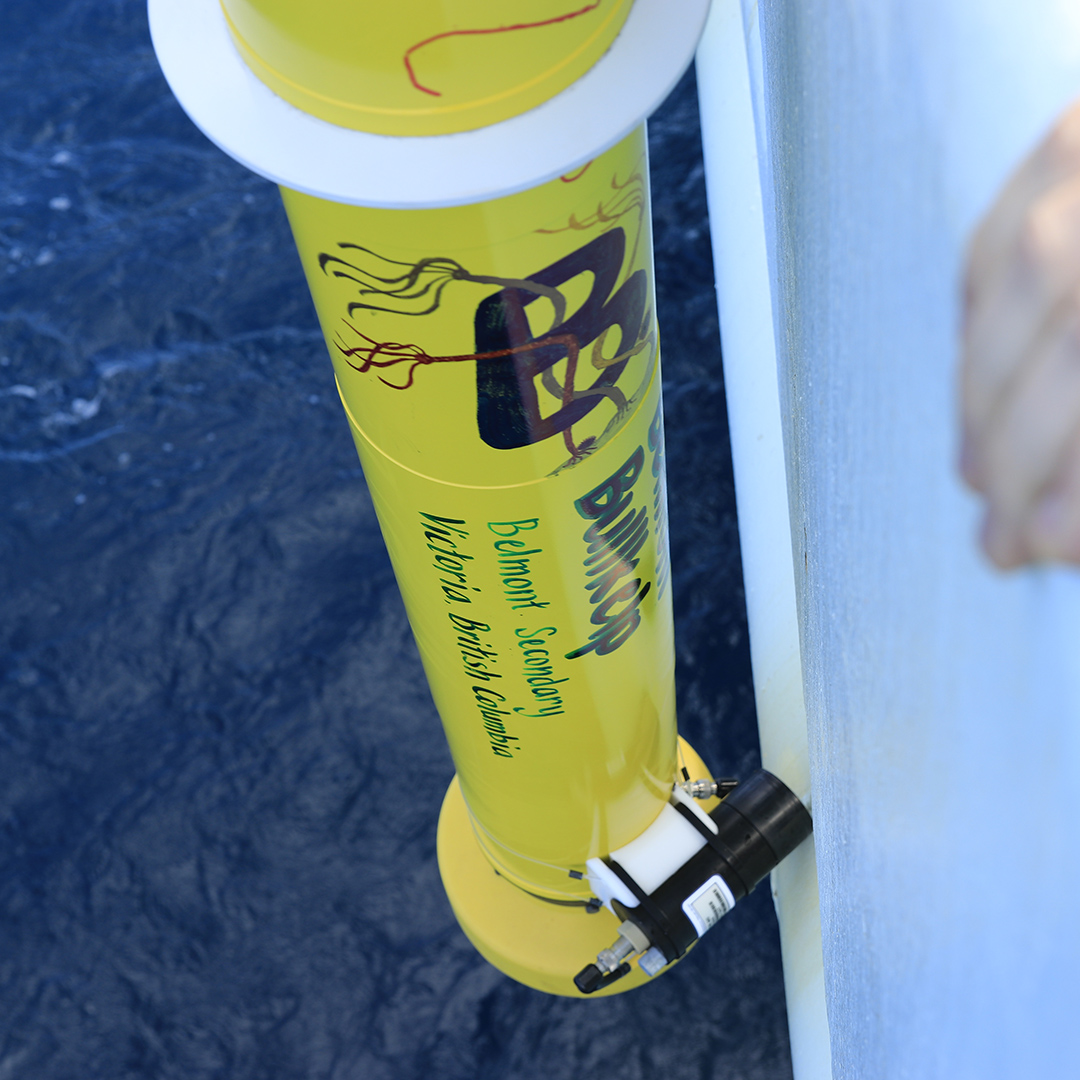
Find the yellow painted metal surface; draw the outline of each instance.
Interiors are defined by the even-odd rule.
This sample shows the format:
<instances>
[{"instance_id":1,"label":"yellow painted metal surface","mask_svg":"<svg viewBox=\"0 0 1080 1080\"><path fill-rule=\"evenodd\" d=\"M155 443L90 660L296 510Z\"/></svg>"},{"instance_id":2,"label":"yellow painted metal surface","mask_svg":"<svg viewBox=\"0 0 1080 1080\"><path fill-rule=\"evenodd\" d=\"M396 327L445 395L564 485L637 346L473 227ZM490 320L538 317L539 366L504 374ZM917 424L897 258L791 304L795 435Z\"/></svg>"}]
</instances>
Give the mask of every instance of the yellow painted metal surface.
<instances>
[{"instance_id":1,"label":"yellow painted metal surface","mask_svg":"<svg viewBox=\"0 0 1080 1080\"><path fill-rule=\"evenodd\" d=\"M582 899L589 887L567 873L634 838L649 825L667 799L676 768L673 656L658 345L654 311L644 130L639 130L583 169L538 188L487 203L438 210L390 211L340 205L285 190L283 196L335 367L338 385L452 753L476 838L505 881L552 899Z\"/></svg>"},{"instance_id":2,"label":"yellow painted metal surface","mask_svg":"<svg viewBox=\"0 0 1080 1080\"><path fill-rule=\"evenodd\" d=\"M375 133L397 135L442 134L481 127L516 116L548 100L587 72L612 44L625 21L633 0L517 0L510 6L490 0L410 0L408 4L346 0L221 0L232 37L248 66L275 92L306 112L342 126Z\"/></svg>"}]
</instances>

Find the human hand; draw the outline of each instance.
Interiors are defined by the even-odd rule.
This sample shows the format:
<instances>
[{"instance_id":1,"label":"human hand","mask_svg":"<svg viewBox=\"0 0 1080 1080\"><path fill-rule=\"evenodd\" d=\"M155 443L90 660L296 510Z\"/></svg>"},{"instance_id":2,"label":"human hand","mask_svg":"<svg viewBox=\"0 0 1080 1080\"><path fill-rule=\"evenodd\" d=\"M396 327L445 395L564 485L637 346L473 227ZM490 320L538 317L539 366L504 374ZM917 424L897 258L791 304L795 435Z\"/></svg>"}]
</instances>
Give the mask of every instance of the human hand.
<instances>
[{"instance_id":1,"label":"human hand","mask_svg":"<svg viewBox=\"0 0 1080 1080\"><path fill-rule=\"evenodd\" d=\"M970 247L966 272L961 399L963 426L962 472L968 483L988 500L981 545L995 564L1005 569L1033 561L1061 560L1080 564L1080 101L1061 117L1051 132L1016 171L980 225Z\"/></svg>"}]
</instances>

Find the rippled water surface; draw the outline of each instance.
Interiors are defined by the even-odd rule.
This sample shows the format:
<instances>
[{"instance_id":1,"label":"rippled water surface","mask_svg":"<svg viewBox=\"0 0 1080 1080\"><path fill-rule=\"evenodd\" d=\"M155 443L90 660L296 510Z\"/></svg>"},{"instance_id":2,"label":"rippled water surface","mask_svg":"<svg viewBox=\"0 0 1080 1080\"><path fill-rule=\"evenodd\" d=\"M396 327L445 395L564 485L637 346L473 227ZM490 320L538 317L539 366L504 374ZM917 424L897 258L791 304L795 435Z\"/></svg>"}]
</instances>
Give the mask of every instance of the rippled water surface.
<instances>
[{"instance_id":1,"label":"rippled water surface","mask_svg":"<svg viewBox=\"0 0 1080 1080\"><path fill-rule=\"evenodd\" d=\"M0 33L0 1080L174 1080L647 1078L765 1080L790 1076L776 926L766 888L746 900L673 972L634 994L588 1003L547 997L508 981L478 957L455 925L435 865L436 814L452 769L333 384L332 375L275 188L225 158L192 127L170 95L153 58L142 4L134 0L2 0ZM742 773L756 765L757 752L693 81L689 75L651 124L660 316L664 340L681 727L717 772Z\"/></svg>"}]
</instances>

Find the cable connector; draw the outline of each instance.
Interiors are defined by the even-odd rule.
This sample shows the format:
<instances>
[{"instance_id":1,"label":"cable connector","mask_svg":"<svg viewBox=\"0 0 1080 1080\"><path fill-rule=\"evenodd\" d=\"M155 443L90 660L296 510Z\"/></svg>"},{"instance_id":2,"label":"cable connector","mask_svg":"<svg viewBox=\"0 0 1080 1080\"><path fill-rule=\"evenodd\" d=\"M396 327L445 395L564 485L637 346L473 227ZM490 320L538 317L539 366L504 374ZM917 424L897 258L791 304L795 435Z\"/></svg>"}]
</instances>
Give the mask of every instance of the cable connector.
<instances>
[{"instance_id":1,"label":"cable connector","mask_svg":"<svg viewBox=\"0 0 1080 1080\"><path fill-rule=\"evenodd\" d=\"M628 974L631 969L628 962L629 958L650 948L650 941L636 925L629 921L625 921L620 925L617 939L611 946L600 951L595 964L588 964L574 979L575 985L584 994L590 994L609 985Z\"/></svg>"},{"instance_id":2,"label":"cable connector","mask_svg":"<svg viewBox=\"0 0 1080 1080\"><path fill-rule=\"evenodd\" d=\"M630 964L624 962L614 971L606 974L602 972L596 964L590 964L575 976L574 981L576 987L583 994L591 994L610 985L631 972Z\"/></svg>"},{"instance_id":3,"label":"cable connector","mask_svg":"<svg viewBox=\"0 0 1080 1080\"><path fill-rule=\"evenodd\" d=\"M687 794L696 799L703 800L715 797L724 798L738 786L738 780L733 778L724 778L713 780L700 779L694 780L686 780L678 785Z\"/></svg>"}]
</instances>

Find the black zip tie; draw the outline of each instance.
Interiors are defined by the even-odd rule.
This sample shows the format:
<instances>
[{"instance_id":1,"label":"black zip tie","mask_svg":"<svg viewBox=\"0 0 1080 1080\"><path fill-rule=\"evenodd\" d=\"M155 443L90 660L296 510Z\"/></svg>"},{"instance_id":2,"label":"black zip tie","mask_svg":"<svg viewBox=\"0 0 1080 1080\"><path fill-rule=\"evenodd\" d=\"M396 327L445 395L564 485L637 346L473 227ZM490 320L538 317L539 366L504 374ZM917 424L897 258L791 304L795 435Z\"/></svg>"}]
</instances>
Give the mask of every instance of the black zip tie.
<instances>
[{"instance_id":1,"label":"black zip tie","mask_svg":"<svg viewBox=\"0 0 1080 1080\"><path fill-rule=\"evenodd\" d=\"M701 834L707 844L724 862L729 868L732 874L742 886L745 895L749 895L750 889L739 871L744 868L742 862L738 857L689 807L681 803L674 803L674 809ZM725 883L730 889L730 883L725 879Z\"/></svg>"},{"instance_id":2,"label":"black zip tie","mask_svg":"<svg viewBox=\"0 0 1080 1080\"><path fill-rule=\"evenodd\" d=\"M642 909L653 921L658 939L651 942L664 954L665 960L669 962L684 955L675 945L672 939L673 928L665 913L640 886L624 867L609 855L605 860L606 864L627 887L637 899Z\"/></svg>"}]
</instances>

